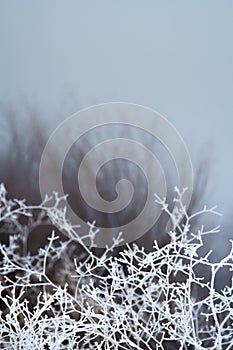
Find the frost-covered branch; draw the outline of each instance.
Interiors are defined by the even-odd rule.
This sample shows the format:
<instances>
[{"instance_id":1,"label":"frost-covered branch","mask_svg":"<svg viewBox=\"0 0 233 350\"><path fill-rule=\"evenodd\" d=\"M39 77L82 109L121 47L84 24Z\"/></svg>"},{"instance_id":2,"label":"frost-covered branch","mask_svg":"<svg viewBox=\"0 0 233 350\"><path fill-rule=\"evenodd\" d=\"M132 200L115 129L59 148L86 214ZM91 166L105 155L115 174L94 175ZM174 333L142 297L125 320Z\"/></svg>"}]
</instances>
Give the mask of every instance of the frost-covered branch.
<instances>
[{"instance_id":1,"label":"frost-covered branch","mask_svg":"<svg viewBox=\"0 0 233 350\"><path fill-rule=\"evenodd\" d=\"M173 223L173 229L169 232L170 242L161 248L156 242L149 253L135 244L127 245L118 255L112 254L117 242L103 251L101 255L94 254L95 240L98 230L94 224L89 224L89 236L91 244L88 248L84 242L84 238L78 236L77 229L66 218L66 210L61 207L62 198L55 194L53 206L49 207L42 204L37 207L29 207L22 201L9 201L6 197L5 187L0 187L1 208L0 224L5 225L14 222L15 233L23 236L23 231L18 231L16 222L23 215L32 217L33 210L43 211L43 217L49 215L59 228L67 231L68 240L60 243L58 235L53 230L46 247L41 248L35 256L28 254L21 255L19 247L20 241L18 235L11 236L9 246L1 245L2 262L0 268L0 304L1 308L0 323L1 349L8 349L142 349L199 349L228 349L232 349L233 319L233 287L232 283L219 292L216 287L216 277L221 268L227 268L232 275L233 267L233 242L231 251L218 263L210 262L210 252L201 258L199 250L203 245L203 235L217 233L218 227L207 231L202 227L196 231L191 228L193 215L189 217L182 203L182 192L177 191L178 210L174 213L169 211L166 201L156 198L162 209L167 212ZM210 272L210 279L200 272L207 267ZM215 208L210 209L204 208L199 214L208 212L215 214ZM77 246L81 246L82 252L77 253ZM203 289L205 294L199 294ZM184 218L181 223L180 217Z\"/></svg>"}]
</instances>

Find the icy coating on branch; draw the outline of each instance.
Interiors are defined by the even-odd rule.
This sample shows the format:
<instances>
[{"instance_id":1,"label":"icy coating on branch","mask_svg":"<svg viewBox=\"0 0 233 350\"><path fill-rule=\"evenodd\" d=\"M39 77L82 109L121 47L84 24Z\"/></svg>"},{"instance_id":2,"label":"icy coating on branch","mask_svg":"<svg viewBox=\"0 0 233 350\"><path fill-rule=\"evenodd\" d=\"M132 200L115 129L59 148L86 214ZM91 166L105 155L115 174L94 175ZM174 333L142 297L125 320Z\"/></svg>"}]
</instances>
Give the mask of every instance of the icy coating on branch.
<instances>
[{"instance_id":1,"label":"icy coating on branch","mask_svg":"<svg viewBox=\"0 0 233 350\"><path fill-rule=\"evenodd\" d=\"M205 207L198 213L188 216L185 208L182 204L183 191L176 189L178 205L177 213L171 213L164 199L155 196L155 200L172 219L173 227L169 234L170 238L169 243L160 248L155 240L153 248L148 252L134 244L128 245L118 255L114 254L114 248L118 246L119 238L99 254L95 253L95 240L98 230L93 223L89 223L89 234L85 237L77 236L77 228L66 220L66 210L62 205L63 199L56 194L51 198L47 198L38 206L27 206L23 200L8 200L5 187L0 184L0 231L9 234L9 245L0 245L1 262L0 269L0 349L7 349L139 349L214 349L232 349L233 319L233 277L230 285L218 292L216 286L216 275L224 266L232 276L233 264L233 243L229 254L216 264L209 259L211 251L202 258L198 251L203 245L203 236L219 232L218 226L208 231L203 226L198 230L192 231L192 220L195 216L208 212L216 214L215 208L209 209ZM36 255L29 254L25 248L30 231L46 221L48 215L56 226L67 232L68 240L60 241L59 237L53 230L46 247L41 248ZM200 276L201 269L209 269L210 278ZM204 291L201 298L198 297L200 290ZM88 238L90 244L84 244Z\"/></svg>"}]
</instances>

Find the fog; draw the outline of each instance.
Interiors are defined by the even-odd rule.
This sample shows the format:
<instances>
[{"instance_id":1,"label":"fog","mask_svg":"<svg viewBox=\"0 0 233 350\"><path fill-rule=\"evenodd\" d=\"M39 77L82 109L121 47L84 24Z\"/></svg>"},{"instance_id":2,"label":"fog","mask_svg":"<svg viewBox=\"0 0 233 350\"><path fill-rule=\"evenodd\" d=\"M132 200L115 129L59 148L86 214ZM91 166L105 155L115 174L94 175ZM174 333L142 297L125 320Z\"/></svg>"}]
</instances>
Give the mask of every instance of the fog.
<instances>
[{"instance_id":1,"label":"fog","mask_svg":"<svg viewBox=\"0 0 233 350\"><path fill-rule=\"evenodd\" d=\"M206 204L213 205L217 204L223 215L222 221L227 228L228 236L233 237L228 227L231 223L233 198L232 188L233 168L232 156L233 146L233 102L233 39L233 3L229 1L159 1L71 1L67 2L56 0L35 2L24 1L2 1L0 5L0 105L1 137L0 150L4 150L10 135L5 134L5 110L10 108L18 122L23 125L29 110L34 112L29 116L42 122L46 121L48 135L63 120L80 109L96 104L114 101L124 101L144 105L154 109L168 119L182 136L189 150L195 167L204 156L209 160L203 170L209 175L206 187Z\"/></svg>"}]
</instances>

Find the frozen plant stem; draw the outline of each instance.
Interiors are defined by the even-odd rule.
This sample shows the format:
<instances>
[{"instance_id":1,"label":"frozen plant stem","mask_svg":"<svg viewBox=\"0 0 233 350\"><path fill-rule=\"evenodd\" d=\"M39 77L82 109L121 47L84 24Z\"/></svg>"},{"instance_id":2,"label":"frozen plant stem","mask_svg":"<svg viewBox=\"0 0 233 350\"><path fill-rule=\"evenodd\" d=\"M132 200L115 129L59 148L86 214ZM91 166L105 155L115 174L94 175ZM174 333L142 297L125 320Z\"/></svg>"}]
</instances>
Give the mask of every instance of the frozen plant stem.
<instances>
[{"instance_id":1,"label":"frozen plant stem","mask_svg":"<svg viewBox=\"0 0 233 350\"><path fill-rule=\"evenodd\" d=\"M147 253L143 247L139 248L136 244L126 245L119 255L113 256L112 252L119 242L121 236L99 256L94 254L95 240L99 230L93 224L89 224L89 232L86 237L78 236L76 228L66 218L66 211L61 205L64 198L54 194L54 204L47 208L45 202L35 207L28 207L24 201L11 201L7 199L5 187L1 184L0 189L1 206L0 211L0 223L5 230L9 227L14 227L17 235L11 237L9 246L0 245L2 260L0 267L1 276L0 281L0 325L1 349L111 349L128 350L132 349L161 350L173 349L228 350L232 349L233 319L233 284L220 291L216 291L216 275L223 266L233 273L233 244L230 253L218 263L212 263L209 259L210 254L200 257L197 250L203 246L203 235L217 233L218 228L206 231L203 226L195 232L192 228L192 220L196 215L188 216L186 209L182 202L183 191L176 189L178 206L176 213L170 212L165 199L155 198L172 221L173 227L169 234L171 241L166 245L160 248L155 240L153 250ZM60 229L65 230L69 238L68 242L60 242L57 234L53 231L46 247L40 249L36 255L22 254L19 246L24 240L18 238L25 233L30 234L19 222L22 216L31 217L33 227L33 219L36 226L48 214ZM211 272L210 281L206 281L196 274L196 268L208 267ZM195 290L204 288L208 294L200 300L196 299ZM210 213L216 214L215 208L209 209L205 208L197 214ZM33 218L33 210L42 211L44 215ZM80 254L74 255L78 244ZM84 242L88 237L90 242L88 247Z\"/></svg>"}]
</instances>

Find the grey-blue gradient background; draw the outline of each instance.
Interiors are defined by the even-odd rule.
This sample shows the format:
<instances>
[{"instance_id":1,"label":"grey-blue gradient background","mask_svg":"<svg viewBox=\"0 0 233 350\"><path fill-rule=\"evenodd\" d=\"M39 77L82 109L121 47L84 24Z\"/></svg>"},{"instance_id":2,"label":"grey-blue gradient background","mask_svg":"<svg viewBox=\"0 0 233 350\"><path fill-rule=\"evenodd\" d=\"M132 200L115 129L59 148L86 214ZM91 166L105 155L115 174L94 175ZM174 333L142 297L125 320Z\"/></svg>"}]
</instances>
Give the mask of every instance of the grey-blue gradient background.
<instances>
[{"instance_id":1,"label":"grey-blue gradient background","mask_svg":"<svg viewBox=\"0 0 233 350\"><path fill-rule=\"evenodd\" d=\"M233 2L229 0L213 0L141 1L73 0L7 1L1 0L0 5L0 103L15 105L16 110L21 108L21 104L28 103L40 110L40 114L49 121L51 130L63 119L80 109L98 103L116 101L126 101L144 105L155 109L168 119L181 134L187 145L195 164L203 153L209 152L211 166L208 187L208 205L217 204L226 221L232 222L233 194L232 188L233 174L232 152L233 146ZM5 147L2 141L0 148Z\"/></svg>"}]
</instances>

